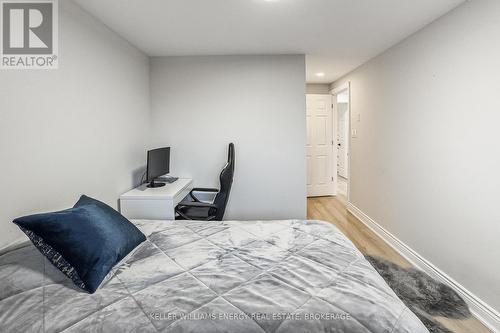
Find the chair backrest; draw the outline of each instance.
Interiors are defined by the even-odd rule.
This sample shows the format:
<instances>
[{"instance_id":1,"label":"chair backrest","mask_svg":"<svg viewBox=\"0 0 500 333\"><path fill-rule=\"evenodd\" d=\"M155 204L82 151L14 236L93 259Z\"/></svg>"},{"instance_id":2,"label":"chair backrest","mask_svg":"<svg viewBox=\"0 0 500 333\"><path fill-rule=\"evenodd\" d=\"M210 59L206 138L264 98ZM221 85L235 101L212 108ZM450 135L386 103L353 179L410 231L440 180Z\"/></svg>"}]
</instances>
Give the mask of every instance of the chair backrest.
<instances>
[{"instance_id":1,"label":"chair backrest","mask_svg":"<svg viewBox=\"0 0 500 333\"><path fill-rule=\"evenodd\" d=\"M228 150L228 158L227 163L221 172L220 177L220 189L215 198L214 203L217 207L216 217L215 220L221 221L223 218L230 193L233 181L235 162L235 151L234 144L230 142Z\"/></svg>"}]
</instances>

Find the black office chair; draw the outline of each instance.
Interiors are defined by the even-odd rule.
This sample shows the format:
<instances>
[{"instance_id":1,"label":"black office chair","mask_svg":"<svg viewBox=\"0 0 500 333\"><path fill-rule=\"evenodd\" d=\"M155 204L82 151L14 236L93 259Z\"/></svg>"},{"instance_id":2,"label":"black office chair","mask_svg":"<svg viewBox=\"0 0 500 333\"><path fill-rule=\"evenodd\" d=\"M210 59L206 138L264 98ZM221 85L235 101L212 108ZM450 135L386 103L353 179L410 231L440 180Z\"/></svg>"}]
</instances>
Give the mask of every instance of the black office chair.
<instances>
[{"instance_id":1,"label":"black office chair","mask_svg":"<svg viewBox=\"0 0 500 333\"><path fill-rule=\"evenodd\" d=\"M184 201L179 203L176 207L176 220L201 220L208 221L212 220L221 221L223 218L227 202L228 202L230 192L233 180L235 160L235 155L234 144L230 142L228 152L228 160L226 165L221 172L220 177L220 190L211 188L193 188L189 194L192 201ZM195 192L217 193L213 202L213 203L202 202L196 197Z\"/></svg>"}]
</instances>

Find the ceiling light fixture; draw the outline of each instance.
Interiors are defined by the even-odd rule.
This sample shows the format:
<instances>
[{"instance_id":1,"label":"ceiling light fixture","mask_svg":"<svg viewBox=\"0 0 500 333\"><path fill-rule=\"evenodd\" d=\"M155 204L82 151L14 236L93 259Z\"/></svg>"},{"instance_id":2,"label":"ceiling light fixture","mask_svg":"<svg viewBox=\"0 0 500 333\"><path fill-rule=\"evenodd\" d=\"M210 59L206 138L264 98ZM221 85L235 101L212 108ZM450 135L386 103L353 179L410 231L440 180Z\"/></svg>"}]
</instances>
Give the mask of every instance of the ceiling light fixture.
<instances>
[{"instance_id":1,"label":"ceiling light fixture","mask_svg":"<svg viewBox=\"0 0 500 333\"><path fill-rule=\"evenodd\" d=\"M321 72L319 72L315 74L317 77L324 77L325 75L325 73Z\"/></svg>"}]
</instances>

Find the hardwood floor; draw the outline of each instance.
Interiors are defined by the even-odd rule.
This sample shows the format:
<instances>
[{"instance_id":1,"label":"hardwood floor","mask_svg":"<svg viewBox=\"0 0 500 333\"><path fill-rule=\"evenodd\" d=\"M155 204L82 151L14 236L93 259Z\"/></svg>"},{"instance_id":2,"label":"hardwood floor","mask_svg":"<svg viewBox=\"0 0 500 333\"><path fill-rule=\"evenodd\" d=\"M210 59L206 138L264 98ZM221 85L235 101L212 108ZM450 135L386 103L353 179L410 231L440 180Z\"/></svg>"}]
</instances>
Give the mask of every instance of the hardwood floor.
<instances>
[{"instance_id":1,"label":"hardwood floor","mask_svg":"<svg viewBox=\"0 0 500 333\"><path fill-rule=\"evenodd\" d=\"M373 232L355 217L346 210L346 198L342 196L336 197L324 197L308 198L307 213L309 219L314 219L327 221L336 225L357 247L362 253L381 257L404 267L409 267L412 265L394 250ZM480 321L473 317L466 320L457 320L439 317L435 318L446 327L453 332L460 333L470 332L475 333L492 333L489 329L483 325Z\"/></svg>"}]
</instances>

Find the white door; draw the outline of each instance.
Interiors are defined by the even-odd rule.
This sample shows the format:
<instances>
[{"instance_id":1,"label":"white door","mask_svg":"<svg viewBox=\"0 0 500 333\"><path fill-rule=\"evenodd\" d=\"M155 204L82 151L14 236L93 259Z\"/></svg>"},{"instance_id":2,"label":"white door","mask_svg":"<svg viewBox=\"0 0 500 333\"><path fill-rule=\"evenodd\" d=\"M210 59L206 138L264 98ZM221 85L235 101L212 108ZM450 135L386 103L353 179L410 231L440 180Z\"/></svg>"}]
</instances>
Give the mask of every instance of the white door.
<instances>
[{"instance_id":1,"label":"white door","mask_svg":"<svg viewBox=\"0 0 500 333\"><path fill-rule=\"evenodd\" d=\"M307 113L306 111L307 123L307 191L309 197L335 195L336 191L336 164L334 161L334 151L333 142L334 134L332 102L332 95L307 94L306 99Z\"/></svg>"},{"instance_id":2,"label":"white door","mask_svg":"<svg viewBox=\"0 0 500 333\"><path fill-rule=\"evenodd\" d=\"M348 145L348 140L347 136L349 132L348 103L337 103L338 126L337 129L337 157L338 175L344 178L348 178L348 150L347 143Z\"/></svg>"}]
</instances>

